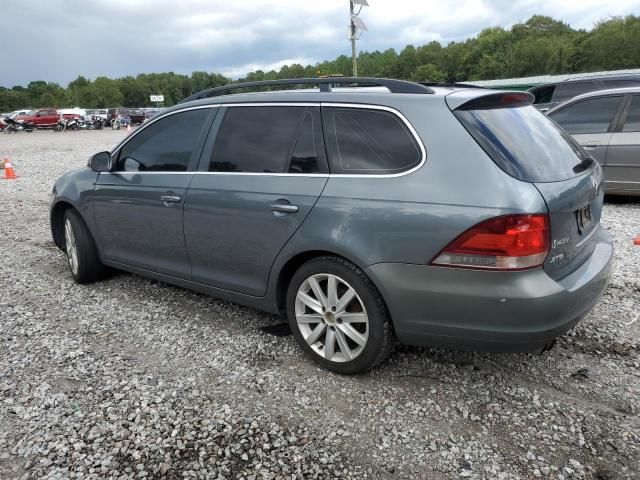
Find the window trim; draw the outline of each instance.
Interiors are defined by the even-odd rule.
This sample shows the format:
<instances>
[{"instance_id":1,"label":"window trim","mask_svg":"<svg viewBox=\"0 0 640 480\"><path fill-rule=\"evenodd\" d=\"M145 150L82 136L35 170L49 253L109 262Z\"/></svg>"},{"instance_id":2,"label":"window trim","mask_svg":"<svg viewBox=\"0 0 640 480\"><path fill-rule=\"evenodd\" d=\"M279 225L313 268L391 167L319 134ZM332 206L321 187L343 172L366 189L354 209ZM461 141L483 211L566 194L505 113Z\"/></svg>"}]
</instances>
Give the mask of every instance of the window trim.
<instances>
[{"instance_id":1,"label":"window trim","mask_svg":"<svg viewBox=\"0 0 640 480\"><path fill-rule=\"evenodd\" d=\"M408 170L392 174L347 174L325 173L291 173L287 172L281 173L253 172L211 172L199 170L202 159L202 151L200 156L199 163L195 170L182 172L117 172L117 174L158 175L166 174L199 175L227 175L250 176L271 176L339 178L361 178L380 179L401 177L412 173L420 169L426 163L427 153L422 140L413 126L403 114L395 108L381 105L355 103L333 102L244 102L240 103L219 103L195 106L167 112L154 118L137 129L129 136L122 140L111 152L112 158L127 143L139 133L154 123L168 116L195 109L227 107L241 107L245 106L254 107L293 106L324 107L354 108L386 111L398 117L405 125L417 143L421 154L421 160L417 165ZM220 117L217 116L210 128L215 127L216 120ZM100 174L114 174L111 172L101 172Z\"/></svg>"}]
</instances>

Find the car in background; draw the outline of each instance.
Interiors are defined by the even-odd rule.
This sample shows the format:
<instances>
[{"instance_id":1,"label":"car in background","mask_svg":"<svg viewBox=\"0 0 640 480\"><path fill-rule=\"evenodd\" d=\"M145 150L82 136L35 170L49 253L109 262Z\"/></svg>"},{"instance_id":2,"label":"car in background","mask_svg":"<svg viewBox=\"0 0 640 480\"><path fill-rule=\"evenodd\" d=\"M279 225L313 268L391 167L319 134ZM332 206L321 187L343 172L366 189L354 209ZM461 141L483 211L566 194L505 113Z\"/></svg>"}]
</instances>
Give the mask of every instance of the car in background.
<instances>
[{"instance_id":1,"label":"car in background","mask_svg":"<svg viewBox=\"0 0 640 480\"><path fill-rule=\"evenodd\" d=\"M29 115L28 114L34 109L28 109L26 110L17 110L12 112L8 114L7 115L8 118L14 119L19 116Z\"/></svg>"},{"instance_id":2,"label":"car in background","mask_svg":"<svg viewBox=\"0 0 640 480\"><path fill-rule=\"evenodd\" d=\"M146 117L145 121L148 121L153 118L157 115L163 112L163 111L167 109L163 107L159 108L145 108L141 109L145 112L145 117Z\"/></svg>"},{"instance_id":3,"label":"car in background","mask_svg":"<svg viewBox=\"0 0 640 480\"><path fill-rule=\"evenodd\" d=\"M39 129L55 128L57 126L59 118L59 113L56 109L48 108L43 108L28 112L26 115L19 115L15 117L15 120L26 122L31 122Z\"/></svg>"},{"instance_id":4,"label":"car in background","mask_svg":"<svg viewBox=\"0 0 640 480\"><path fill-rule=\"evenodd\" d=\"M72 277L81 284L101 279L105 265L133 272L271 312L287 314L293 335L308 355L323 366L339 373L356 373L370 369L389 355L396 337L403 343L478 350L542 352L593 308L609 279L613 249L611 237L600 224L603 196L601 167L578 147L568 134L531 105L533 96L525 92L430 87L400 80L361 78L356 83L385 87L382 91L360 88L331 89L329 83L354 84L353 78L312 78L228 85L204 91L165 111L125 137L114 149L93 155L87 168L70 172L54 183L50 217L54 243L66 253ZM293 84L321 85L318 89L217 95L232 89Z\"/></svg>"},{"instance_id":5,"label":"car in background","mask_svg":"<svg viewBox=\"0 0 640 480\"><path fill-rule=\"evenodd\" d=\"M68 108L64 109L58 109L58 115L65 119L69 120L74 119L83 118L86 113L86 109L74 108Z\"/></svg>"},{"instance_id":6,"label":"car in background","mask_svg":"<svg viewBox=\"0 0 640 480\"><path fill-rule=\"evenodd\" d=\"M548 111L547 116L556 122L580 144L603 167L605 176L605 192L610 194L633 195L640 195L640 84L638 87L603 90L580 95Z\"/></svg>"},{"instance_id":7,"label":"car in background","mask_svg":"<svg viewBox=\"0 0 640 480\"><path fill-rule=\"evenodd\" d=\"M107 109L90 109L86 110L86 116L90 116L95 119L101 119L104 125L108 124L107 120Z\"/></svg>"},{"instance_id":8,"label":"car in background","mask_svg":"<svg viewBox=\"0 0 640 480\"><path fill-rule=\"evenodd\" d=\"M107 124L111 124L113 121L119 117L129 117L132 124L140 124L144 122L146 118L143 110L134 108L108 108L106 115L106 120Z\"/></svg>"},{"instance_id":9,"label":"car in background","mask_svg":"<svg viewBox=\"0 0 640 480\"><path fill-rule=\"evenodd\" d=\"M555 83L549 83L531 88L527 90L535 96L534 106L544 112L563 102L579 95L593 91L616 88L640 86L640 74L622 74L618 75L608 75L574 78Z\"/></svg>"}]
</instances>

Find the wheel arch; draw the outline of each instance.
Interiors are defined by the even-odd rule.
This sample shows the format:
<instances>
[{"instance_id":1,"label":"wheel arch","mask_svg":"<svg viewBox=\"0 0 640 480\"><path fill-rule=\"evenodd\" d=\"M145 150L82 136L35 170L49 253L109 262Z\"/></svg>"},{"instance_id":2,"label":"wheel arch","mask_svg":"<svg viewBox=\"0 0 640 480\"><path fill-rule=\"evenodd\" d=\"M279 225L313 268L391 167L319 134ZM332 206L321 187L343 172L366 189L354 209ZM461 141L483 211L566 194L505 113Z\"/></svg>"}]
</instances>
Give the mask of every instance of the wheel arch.
<instances>
[{"instance_id":1,"label":"wheel arch","mask_svg":"<svg viewBox=\"0 0 640 480\"><path fill-rule=\"evenodd\" d=\"M69 201L61 200L52 207L50 215L50 222L52 238L56 246L62 250L65 248L64 225L64 217L67 210L72 209L78 211Z\"/></svg>"},{"instance_id":2,"label":"wheel arch","mask_svg":"<svg viewBox=\"0 0 640 480\"><path fill-rule=\"evenodd\" d=\"M287 260L279 271L275 286L275 298L278 312L284 313L286 309L286 296L288 287L291 279L300 266L313 259L325 256L330 256L340 258L349 262L355 265L364 272L366 268L359 262L345 256L329 250L309 250L295 254ZM385 304L385 308L389 311L381 291L372 278L368 276L371 282L378 291Z\"/></svg>"}]
</instances>

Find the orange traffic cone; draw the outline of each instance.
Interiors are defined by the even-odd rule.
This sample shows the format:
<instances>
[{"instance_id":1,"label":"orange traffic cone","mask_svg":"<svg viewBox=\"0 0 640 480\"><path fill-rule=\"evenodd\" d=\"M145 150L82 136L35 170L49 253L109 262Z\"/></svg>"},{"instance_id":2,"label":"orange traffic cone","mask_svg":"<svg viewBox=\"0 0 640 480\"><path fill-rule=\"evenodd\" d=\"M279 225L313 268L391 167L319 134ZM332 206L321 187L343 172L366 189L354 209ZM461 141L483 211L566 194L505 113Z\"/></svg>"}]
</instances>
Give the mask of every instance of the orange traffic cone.
<instances>
[{"instance_id":1,"label":"orange traffic cone","mask_svg":"<svg viewBox=\"0 0 640 480\"><path fill-rule=\"evenodd\" d=\"M18 177L18 176L15 172L11 163L10 160L5 158L4 162L5 166L5 174L2 178L6 180L10 180L19 178Z\"/></svg>"}]
</instances>

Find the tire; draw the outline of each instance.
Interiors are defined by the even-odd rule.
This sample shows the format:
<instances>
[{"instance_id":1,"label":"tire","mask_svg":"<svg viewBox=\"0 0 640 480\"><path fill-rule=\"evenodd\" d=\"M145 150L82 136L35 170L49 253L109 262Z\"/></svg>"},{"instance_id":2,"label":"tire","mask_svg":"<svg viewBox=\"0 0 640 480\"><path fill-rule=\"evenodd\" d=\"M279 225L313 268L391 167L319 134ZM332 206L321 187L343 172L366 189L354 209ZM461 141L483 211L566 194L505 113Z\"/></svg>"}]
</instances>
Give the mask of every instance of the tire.
<instances>
[{"instance_id":1,"label":"tire","mask_svg":"<svg viewBox=\"0 0 640 480\"><path fill-rule=\"evenodd\" d=\"M347 260L331 256L323 256L311 260L301 266L292 277L288 287L286 299L286 312L291 331L302 349L317 363L327 369L340 374L354 374L366 372L384 360L390 353L396 341L389 314L381 294L362 270ZM332 290L330 283L336 286Z\"/></svg>"},{"instance_id":2,"label":"tire","mask_svg":"<svg viewBox=\"0 0 640 480\"><path fill-rule=\"evenodd\" d=\"M83 220L77 211L70 209L65 212L64 221L65 250L70 270L75 281L80 284L85 284L94 282L103 279L106 269L100 261L95 243L92 236Z\"/></svg>"}]
</instances>

